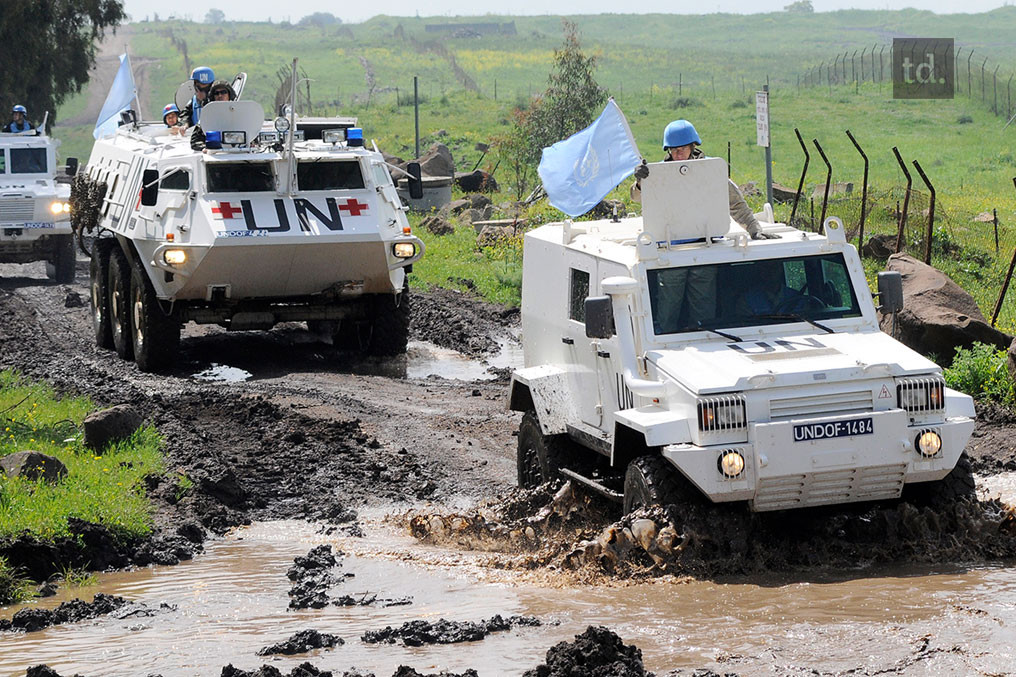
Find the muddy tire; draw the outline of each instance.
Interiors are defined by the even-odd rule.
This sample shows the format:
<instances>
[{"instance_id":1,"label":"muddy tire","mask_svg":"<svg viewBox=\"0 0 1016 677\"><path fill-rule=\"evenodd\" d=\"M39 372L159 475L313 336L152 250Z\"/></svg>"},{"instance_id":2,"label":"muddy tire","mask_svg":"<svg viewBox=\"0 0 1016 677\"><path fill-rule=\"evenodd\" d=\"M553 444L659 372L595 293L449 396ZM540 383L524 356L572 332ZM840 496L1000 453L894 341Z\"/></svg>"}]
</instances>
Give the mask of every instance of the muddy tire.
<instances>
[{"instance_id":1,"label":"muddy tire","mask_svg":"<svg viewBox=\"0 0 1016 677\"><path fill-rule=\"evenodd\" d=\"M133 345L131 337L130 306L130 281L131 273L127 258L119 248L114 246L110 253L107 282L108 291L109 321L113 346L117 353L122 359L129 360L133 359Z\"/></svg>"},{"instance_id":2,"label":"muddy tire","mask_svg":"<svg viewBox=\"0 0 1016 677\"><path fill-rule=\"evenodd\" d=\"M108 240L96 240L93 245L93 249L89 267L90 279L90 305L92 326L97 346L104 349L114 349L110 320L108 282L109 278L109 265L111 248L114 243Z\"/></svg>"},{"instance_id":3,"label":"muddy tire","mask_svg":"<svg viewBox=\"0 0 1016 677\"><path fill-rule=\"evenodd\" d=\"M941 480L916 483L904 486L903 498L912 503L922 506L934 506L946 504L961 500L976 500L976 487L969 458L964 451L951 472Z\"/></svg>"},{"instance_id":4,"label":"muddy tire","mask_svg":"<svg viewBox=\"0 0 1016 677\"><path fill-rule=\"evenodd\" d=\"M73 235L53 235L54 244L52 274L50 274L50 266L47 264L47 275L60 284L68 284L73 282L75 278L75 252Z\"/></svg>"},{"instance_id":5,"label":"muddy tire","mask_svg":"<svg viewBox=\"0 0 1016 677\"><path fill-rule=\"evenodd\" d=\"M387 295L376 295L370 302L368 327L369 333L365 350L368 355L379 356L391 356L404 354L407 349L411 309L410 292L406 281L399 296Z\"/></svg>"},{"instance_id":6,"label":"muddy tire","mask_svg":"<svg viewBox=\"0 0 1016 677\"><path fill-rule=\"evenodd\" d=\"M627 514L638 508L654 505L680 504L686 493L683 478L678 471L669 461L658 455L646 455L634 459L629 465L625 474L623 497L624 513Z\"/></svg>"},{"instance_id":7,"label":"muddy tire","mask_svg":"<svg viewBox=\"0 0 1016 677\"><path fill-rule=\"evenodd\" d=\"M144 372L157 371L171 365L176 359L179 349L181 326L179 321L174 317L165 313L156 296L154 288L140 264L136 261L132 267L130 288L131 326L131 336L134 358L140 370Z\"/></svg>"},{"instance_id":8,"label":"muddy tire","mask_svg":"<svg viewBox=\"0 0 1016 677\"><path fill-rule=\"evenodd\" d=\"M529 410L524 414L520 424L517 445L517 471L518 485L523 488L534 488L544 483L559 480L562 476L559 471L561 467L572 467L581 450L565 435L557 435L549 436L542 433L536 412Z\"/></svg>"}]
</instances>

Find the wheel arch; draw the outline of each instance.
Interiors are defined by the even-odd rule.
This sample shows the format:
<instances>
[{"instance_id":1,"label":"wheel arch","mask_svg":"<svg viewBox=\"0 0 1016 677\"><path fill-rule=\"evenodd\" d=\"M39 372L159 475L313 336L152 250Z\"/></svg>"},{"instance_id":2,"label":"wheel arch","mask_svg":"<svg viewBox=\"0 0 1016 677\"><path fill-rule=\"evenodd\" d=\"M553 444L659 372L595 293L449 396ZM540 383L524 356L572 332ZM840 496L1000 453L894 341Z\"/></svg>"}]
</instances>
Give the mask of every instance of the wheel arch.
<instances>
[{"instance_id":1,"label":"wheel arch","mask_svg":"<svg viewBox=\"0 0 1016 677\"><path fill-rule=\"evenodd\" d=\"M645 434L621 423L615 423L611 461L611 466L619 468L626 468L631 461L641 456L652 454L660 455L660 447L652 447L647 444Z\"/></svg>"}]
</instances>

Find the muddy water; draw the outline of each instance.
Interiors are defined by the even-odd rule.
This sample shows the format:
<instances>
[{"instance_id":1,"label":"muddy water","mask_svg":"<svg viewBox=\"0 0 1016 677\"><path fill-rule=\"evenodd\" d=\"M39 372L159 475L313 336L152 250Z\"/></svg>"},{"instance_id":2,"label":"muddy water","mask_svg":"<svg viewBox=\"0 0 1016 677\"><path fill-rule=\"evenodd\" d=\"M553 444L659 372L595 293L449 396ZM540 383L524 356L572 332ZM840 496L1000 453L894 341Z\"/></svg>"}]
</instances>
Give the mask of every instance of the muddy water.
<instances>
[{"instance_id":1,"label":"muddy water","mask_svg":"<svg viewBox=\"0 0 1016 677\"><path fill-rule=\"evenodd\" d=\"M672 668L708 666L741 674L764 674L813 667L826 671L900 669L921 674L1010 674L1016 664L1016 567L990 566L831 573L794 581L779 579L719 582L665 580L638 585L562 587L482 565L486 556L424 547L373 520L366 520L364 539L318 536L312 526L297 521L259 524L207 545L207 553L189 563L100 576L100 585L67 591L38 603L49 608L64 600L106 591L156 607L163 601L177 605L177 610L144 618L103 618L23 635L0 636L0 675L23 675L28 666L46 662L62 674L109 675L212 675L228 662L249 670L267 661L285 671L308 659L321 669L346 670L354 666L384 677L405 663L423 672L477 668L480 675L518 675L542 662L546 649L594 624L605 624L642 649L647 667L661 674ZM286 571L294 558L318 543L330 543L347 553L341 570L356 575L333 590L333 595L367 593L390 598L412 596L413 605L390 607L339 607L288 612ZM535 615L551 625L495 634L475 643L421 648L367 645L358 640L363 632L416 619L480 620L496 614ZM259 658L256 651L309 627L341 636L346 644L293 657ZM7 618L16 608L0 611Z\"/></svg>"}]
</instances>

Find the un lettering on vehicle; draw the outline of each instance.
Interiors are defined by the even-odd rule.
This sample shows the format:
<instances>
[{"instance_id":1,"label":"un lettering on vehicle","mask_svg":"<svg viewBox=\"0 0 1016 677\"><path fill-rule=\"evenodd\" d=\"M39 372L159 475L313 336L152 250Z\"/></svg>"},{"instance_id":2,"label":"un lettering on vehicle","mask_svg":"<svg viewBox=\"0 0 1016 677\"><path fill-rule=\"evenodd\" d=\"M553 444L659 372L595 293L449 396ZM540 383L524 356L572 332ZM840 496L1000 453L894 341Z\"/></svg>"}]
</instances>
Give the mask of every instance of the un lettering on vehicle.
<instances>
[{"instance_id":1,"label":"un lettering on vehicle","mask_svg":"<svg viewBox=\"0 0 1016 677\"><path fill-rule=\"evenodd\" d=\"M294 198L290 200L279 198L273 199L271 209L259 201L256 205L250 198L237 201L221 200L211 207L212 216L217 220L222 220L224 225L242 220L247 230L268 233L288 233L298 228L300 232L314 232L313 225L335 232L344 230L343 215L347 218L370 215L370 204L354 198L339 198L327 197L323 205L304 198ZM287 203L291 203L296 225L291 217L290 209Z\"/></svg>"}]
</instances>

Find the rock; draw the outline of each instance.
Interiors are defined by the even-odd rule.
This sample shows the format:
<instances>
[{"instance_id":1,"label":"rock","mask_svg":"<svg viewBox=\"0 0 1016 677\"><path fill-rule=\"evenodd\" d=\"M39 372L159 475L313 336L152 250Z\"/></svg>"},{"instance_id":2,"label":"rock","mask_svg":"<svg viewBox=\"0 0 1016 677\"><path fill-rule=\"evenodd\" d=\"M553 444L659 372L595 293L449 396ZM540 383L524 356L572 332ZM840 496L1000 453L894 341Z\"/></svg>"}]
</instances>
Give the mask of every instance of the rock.
<instances>
[{"instance_id":1,"label":"rock","mask_svg":"<svg viewBox=\"0 0 1016 677\"><path fill-rule=\"evenodd\" d=\"M474 209L481 209L492 204L491 200L485 195L478 193L474 193L466 196L471 202L471 207Z\"/></svg>"},{"instance_id":2,"label":"rock","mask_svg":"<svg viewBox=\"0 0 1016 677\"><path fill-rule=\"evenodd\" d=\"M934 355L942 364L951 364L957 347L968 347L977 342L993 345L1001 349L1009 349L1014 338L991 327L971 296L943 273L905 254L894 254L889 259L886 269L899 271L902 275L905 304L898 318L898 337L903 343L925 355ZM889 334L892 328L892 315L882 315L880 321L881 329Z\"/></svg>"},{"instance_id":3,"label":"rock","mask_svg":"<svg viewBox=\"0 0 1016 677\"><path fill-rule=\"evenodd\" d=\"M83 420L84 445L95 452L101 452L109 444L125 440L131 437L142 425L141 415L131 405L121 404L107 409L92 413Z\"/></svg>"},{"instance_id":4,"label":"rock","mask_svg":"<svg viewBox=\"0 0 1016 677\"><path fill-rule=\"evenodd\" d=\"M256 654L260 656L277 655L291 655L308 652L313 649L322 648L328 648L344 644L344 640L334 635L319 632L310 628L296 633L283 642L262 648Z\"/></svg>"},{"instance_id":5,"label":"rock","mask_svg":"<svg viewBox=\"0 0 1016 677\"><path fill-rule=\"evenodd\" d=\"M67 467L56 457L32 450L23 450L8 455L0 459L0 467L8 477L20 477L31 480L41 479L47 482L55 483L67 475Z\"/></svg>"},{"instance_id":6,"label":"rock","mask_svg":"<svg viewBox=\"0 0 1016 677\"><path fill-rule=\"evenodd\" d=\"M83 307L84 303L80 294L74 291L71 291L66 294L64 304L65 308L74 308Z\"/></svg>"},{"instance_id":7,"label":"rock","mask_svg":"<svg viewBox=\"0 0 1016 677\"><path fill-rule=\"evenodd\" d=\"M458 214L472 207L470 199L460 198L449 203L445 209L452 214Z\"/></svg>"},{"instance_id":8,"label":"rock","mask_svg":"<svg viewBox=\"0 0 1016 677\"><path fill-rule=\"evenodd\" d=\"M590 210L590 214L603 218L608 218L612 217L616 209L617 214L620 218L625 215L625 208L623 202L619 200L603 200Z\"/></svg>"},{"instance_id":9,"label":"rock","mask_svg":"<svg viewBox=\"0 0 1016 677\"><path fill-rule=\"evenodd\" d=\"M878 260L885 260L895 253L897 237L896 235L880 234L872 237L862 247L862 254L867 257L874 258Z\"/></svg>"},{"instance_id":10,"label":"rock","mask_svg":"<svg viewBox=\"0 0 1016 677\"><path fill-rule=\"evenodd\" d=\"M851 194L853 190L853 182L833 182L829 188L829 197ZM824 198L825 184L820 184L815 187L811 197L818 199Z\"/></svg>"},{"instance_id":11,"label":"rock","mask_svg":"<svg viewBox=\"0 0 1016 677\"><path fill-rule=\"evenodd\" d=\"M477 169L471 172L457 172L454 176L456 185L466 192L497 192L499 188L497 182L491 174L482 170Z\"/></svg>"},{"instance_id":12,"label":"rock","mask_svg":"<svg viewBox=\"0 0 1016 677\"><path fill-rule=\"evenodd\" d=\"M495 225L492 224L483 226L477 237L477 245L480 247L493 246L518 234L518 230L515 226L509 225Z\"/></svg>"},{"instance_id":13,"label":"rock","mask_svg":"<svg viewBox=\"0 0 1016 677\"><path fill-rule=\"evenodd\" d=\"M439 236L451 234L454 230L454 226L444 217L439 214L433 214L426 217L421 221L420 226L424 228L431 233Z\"/></svg>"},{"instance_id":14,"label":"rock","mask_svg":"<svg viewBox=\"0 0 1016 677\"><path fill-rule=\"evenodd\" d=\"M973 218L973 222L986 223L993 223L994 219L994 216L992 212L985 211L980 213Z\"/></svg>"},{"instance_id":15,"label":"rock","mask_svg":"<svg viewBox=\"0 0 1016 677\"><path fill-rule=\"evenodd\" d=\"M744 197L756 196L761 195L761 191L759 190L755 181L750 181L745 184L738 186L740 191Z\"/></svg>"},{"instance_id":16,"label":"rock","mask_svg":"<svg viewBox=\"0 0 1016 677\"><path fill-rule=\"evenodd\" d=\"M796 190L774 182L773 185L773 200L776 202L793 202L795 198L798 194Z\"/></svg>"},{"instance_id":17,"label":"rock","mask_svg":"<svg viewBox=\"0 0 1016 677\"><path fill-rule=\"evenodd\" d=\"M470 222L474 223L478 221L484 221L489 220L492 215L492 207L488 205L484 207L477 209L476 208L470 209Z\"/></svg>"},{"instance_id":18,"label":"rock","mask_svg":"<svg viewBox=\"0 0 1016 677\"><path fill-rule=\"evenodd\" d=\"M455 173L455 167L453 158L448 148L443 144L435 142L419 160L421 167L422 174L427 176L436 177L454 177Z\"/></svg>"},{"instance_id":19,"label":"rock","mask_svg":"<svg viewBox=\"0 0 1016 677\"><path fill-rule=\"evenodd\" d=\"M382 155L385 162L396 166L404 170L407 162L401 158L393 155L390 155L382 151Z\"/></svg>"},{"instance_id":20,"label":"rock","mask_svg":"<svg viewBox=\"0 0 1016 677\"><path fill-rule=\"evenodd\" d=\"M524 672L523 677L548 677L552 675L609 675L613 677L645 677L650 674L645 670L640 649L633 645L624 645L620 637L610 630L602 626L597 627L589 626L585 632L576 636L574 642L561 642L548 650L546 656L546 664Z\"/></svg>"}]
</instances>

